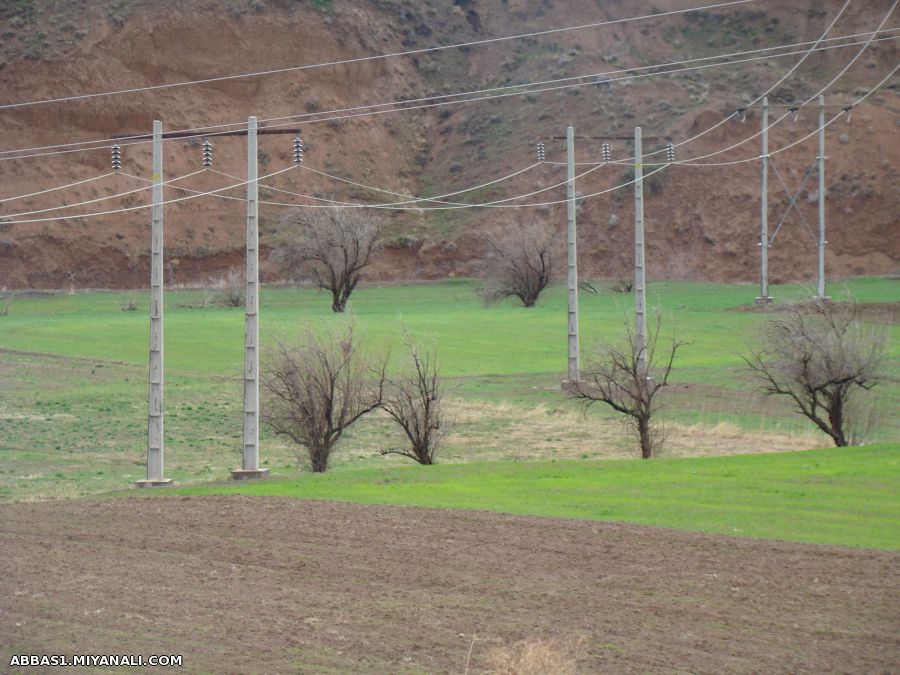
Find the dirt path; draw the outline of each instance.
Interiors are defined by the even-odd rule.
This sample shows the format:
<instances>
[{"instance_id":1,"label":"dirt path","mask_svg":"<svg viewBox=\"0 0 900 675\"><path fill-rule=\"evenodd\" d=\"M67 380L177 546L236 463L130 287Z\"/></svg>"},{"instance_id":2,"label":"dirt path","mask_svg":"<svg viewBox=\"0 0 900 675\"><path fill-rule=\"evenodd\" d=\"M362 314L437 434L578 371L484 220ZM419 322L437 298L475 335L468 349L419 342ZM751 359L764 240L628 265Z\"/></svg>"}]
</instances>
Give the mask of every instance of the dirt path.
<instances>
[{"instance_id":1,"label":"dirt path","mask_svg":"<svg viewBox=\"0 0 900 675\"><path fill-rule=\"evenodd\" d=\"M471 672L483 672L490 649L519 639L585 635L588 641L578 669L584 672L900 672L900 555L885 552L736 539L635 526L487 514L237 496L201 498L178 497L11 504L0 506L0 540L4 561L0 584L0 649L4 668L11 653L183 654L186 672L442 672L462 673L474 633Z\"/></svg>"}]
</instances>

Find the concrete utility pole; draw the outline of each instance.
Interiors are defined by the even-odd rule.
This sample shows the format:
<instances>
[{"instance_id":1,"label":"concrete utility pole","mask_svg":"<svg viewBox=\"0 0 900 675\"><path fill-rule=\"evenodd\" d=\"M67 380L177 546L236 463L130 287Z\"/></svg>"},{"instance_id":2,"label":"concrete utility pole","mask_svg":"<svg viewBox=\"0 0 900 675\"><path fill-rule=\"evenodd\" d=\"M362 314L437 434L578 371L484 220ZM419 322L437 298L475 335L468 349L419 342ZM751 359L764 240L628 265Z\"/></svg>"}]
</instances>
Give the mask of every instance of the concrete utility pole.
<instances>
[{"instance_id":1,"label":"concrete utility pole","mask_svg":"<svg viewBox=\"0 0 900 675\"><path fill-rule=\"evenodd\" d=\"M134 482L139 487L149 487L169 485L174 481L164 478L163 358L163 203L163 141L162 122L157 120L153 124L152 163L151 255L150 325L148 424L147 479Z\"/></svg>"},{"instance_id":2,"label":"concrete utility pole","mask_svg":"<svg viewBox=\"0 0 900 675\"><path fill-rule=\"evenodd\" d=\"M644 225L643 196L642 143L641 128L636 126L634 138L635 151L634 168L635 224L635 290L636 324L635 335L638 354L638 364L642 371L646 371L647 364L646 345L647 328L646 323L646 289L645 266Z\"/></svg>"},{"instance_id":3,"label":"concrete utility pole","mask_svg":"<svg viewBox=\"0 0 900 675\"><path fill-rule=\"evenodd\" d=\"M564 385L570 385L580 382L578 296L577 245L574 156L574 129L570 125L567 129L566 143L567 147L567 250L568 272L567 276L568 290L568 357L567 380Z\"/></svg>"},{"instance_id":4,"label":"concrete utility pole","mask_svg":"<svg viewBox=\"0 0 900 675\"><path fill-rule=\"evenodd\" d=\"M247 143L248 151L247 176L247 224L246 269L245 332L244 367L244 408L242 469L232 471L232 479L267 478L270 469L259 469L259 330L258 317L259 295L258 270L258 152L257 137L258 125L256 116L248 119Z\"/></svg>"},{"instance_id":5,"label":"concrete utility pole","mask_svg":"<svg viewBox=\"0 0 900 675\"><path fill-rule=\"evenodd\" d=\"M760 260L760 295L755 300L755 304L764 304L771 303L773 299L769 296L768 269L769 237L768 232L768 167L769 163L768 140L768 98L764 97L762 101L761 132L762 143L761 158L761 197Z\"/></svg>"},{"instance_id":6,"label":"concrete utility pole","mask_svg":"<svg viewBox=\"0 0 900 675\"><path fill-rule=\"evenodd\" d=\"M818 222L819 226L818 241L818 277L817 298L821 300L827 299L825 283L825 248L826 244L825 235L825 200L826 196L825 177L825 104L824 95L819 95L819 128L818 177L819 181L818 198Z\"/></svg>"}]
</instances>

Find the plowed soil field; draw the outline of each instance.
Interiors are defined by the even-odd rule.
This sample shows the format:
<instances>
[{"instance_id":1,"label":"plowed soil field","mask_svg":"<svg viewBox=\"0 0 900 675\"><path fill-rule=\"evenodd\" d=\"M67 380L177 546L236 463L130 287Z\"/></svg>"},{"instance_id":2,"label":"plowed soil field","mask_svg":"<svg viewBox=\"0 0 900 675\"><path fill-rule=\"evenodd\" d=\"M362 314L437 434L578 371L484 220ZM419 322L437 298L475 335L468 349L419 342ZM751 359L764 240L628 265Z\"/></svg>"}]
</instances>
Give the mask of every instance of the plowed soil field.
<instances>
[{"instance_id":1,"label":"plowed soil field","mask_svg":"<svg viewBox=\"0 0 900 675\"><path fill-rule=\"evenodd\" d=\"M154 497L6 504L0 507L0 543L4 558L0 586L0 647L4 669L12 654L183 654L185 672L248 673L313 672L464 673L485 672L494 651L524 639L582 640L577 672L900 672L900 555L888 552L724 537L636 526L494 514L248 497Z\"/></svg>"}]
</instances>

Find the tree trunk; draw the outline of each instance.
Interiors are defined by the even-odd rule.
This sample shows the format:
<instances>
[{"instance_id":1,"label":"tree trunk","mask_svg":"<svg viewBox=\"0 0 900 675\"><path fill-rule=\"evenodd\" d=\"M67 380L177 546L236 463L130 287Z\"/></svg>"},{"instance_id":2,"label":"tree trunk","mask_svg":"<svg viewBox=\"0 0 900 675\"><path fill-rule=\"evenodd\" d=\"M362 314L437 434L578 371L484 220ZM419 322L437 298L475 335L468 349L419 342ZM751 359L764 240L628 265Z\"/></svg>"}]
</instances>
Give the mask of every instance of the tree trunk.
<instances>
[{"instance_id":1,"label":"tree trunk","mask_svg":"<svg viewBox=\"0 0 900 675\"><path fill-rule=\"evenodd\" d=\"M532 291L527 291L518 295L524 307L529 308L535 306L536 302L538 298L539 294Z\"/></svg>"},{"instance_id":2,"label":"tree trunk","mask_svg":"<svg viewBox=\"0 0 900 675\"><path fill-rule=\"evenodd\" d=\"M312 472L319 473L327 472L330 452L330 448L316 448L314 449L310 449L310 467Z\"/></svg>"},{"instance_id":3,"label":"tree trunk","mask_svg":"<svg viewBox=\"0 0 900 675\"><path fill-rule=\"evenodd\" d=\"M848 443L844 429L844 399L846 395L845 391L839 391L832 394L829 411L829 420L831 427L830 433L836 446L841 447L847 446Z\"/></svg>"},{"instance_id":4,"label":"tree trunk","mask_svg":"<svg viewBox=\"0 0 900 675\"><path fill-rule=\"evenodd\" d=\"M332 310L336 313L342 313L344 312L351 293L351 290L344 286L332 289L333 302L332 300Z\"/></svg>"},{"instance_id":5,"label":"tree trunk","mask_svg":"<svg viewBox=\"0 0 900 675\"><path fill-rule=\"evenodd\" d=\"M648 459L652 457L652 447L650 435L650 422L649 417L642 416L637 418L637 423L640 440L641 452L642 459Z\"/></svg>"}]
</instances>

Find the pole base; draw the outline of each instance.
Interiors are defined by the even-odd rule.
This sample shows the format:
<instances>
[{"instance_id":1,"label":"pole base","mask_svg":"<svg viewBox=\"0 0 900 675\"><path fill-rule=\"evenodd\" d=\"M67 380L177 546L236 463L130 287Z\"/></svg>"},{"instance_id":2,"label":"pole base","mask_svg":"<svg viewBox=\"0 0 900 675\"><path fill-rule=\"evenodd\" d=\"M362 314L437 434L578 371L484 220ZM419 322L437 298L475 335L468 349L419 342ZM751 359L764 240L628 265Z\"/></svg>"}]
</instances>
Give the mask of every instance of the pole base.
<instances>
[{"instance_id":1,"label":"pole base","mask_svg":"<svg viewBox=\"0 0 900 675\"><path fill-rule=\"evenodd\" d=\"M138 480L134 482L134 485L139 488L143 488L162 487L171 486L175 483L173 479L161 479L155 480L148 479L144 480Z\"/></svg>"},{"instance_id":2,"label":"pole base","mask_svg":"<svg viewBox=\"0 0 900 675\"><path fill-rule=\"evenodd\" d=\"M772 304L773 300L772 296L761 297L763 296L759 296L755 298L754 303L756 305L767 305Z\"/></svg>"},{"instance_id":3,"label":"pole base","mask_svg":"<svg viewBox=\"0 0 900 675\"><path fill-rule=\"evenodd\" d=\"M563 379L560 384L561 390L565 392L572 392L577 390L578 386L582 384L582 381L578 380Z\"/></svg>"},{"instance_id":4,"label":"pole base","mask_svg":"<svg viewBox=\"0 0 900 675\"><path fill-rule=\"evenodd\" d=\"M823 295L825 296L818 296L818 295L813 297L813 300L817 302L827 303L832 301L832 300L831 296Z\"/></svg>"},{"instance_id":5,"label":"pole base","mask_svg":"<svg viewBox=\"0 0 900 675\"><path fill-rule=\"evenodd\" d=\"M248 470L241 469L237 470L232 470L231 474L232 480L241 480L264 479L269 477L269 468L262 468L264 469Z\"/></svg>"}]
</instances>

